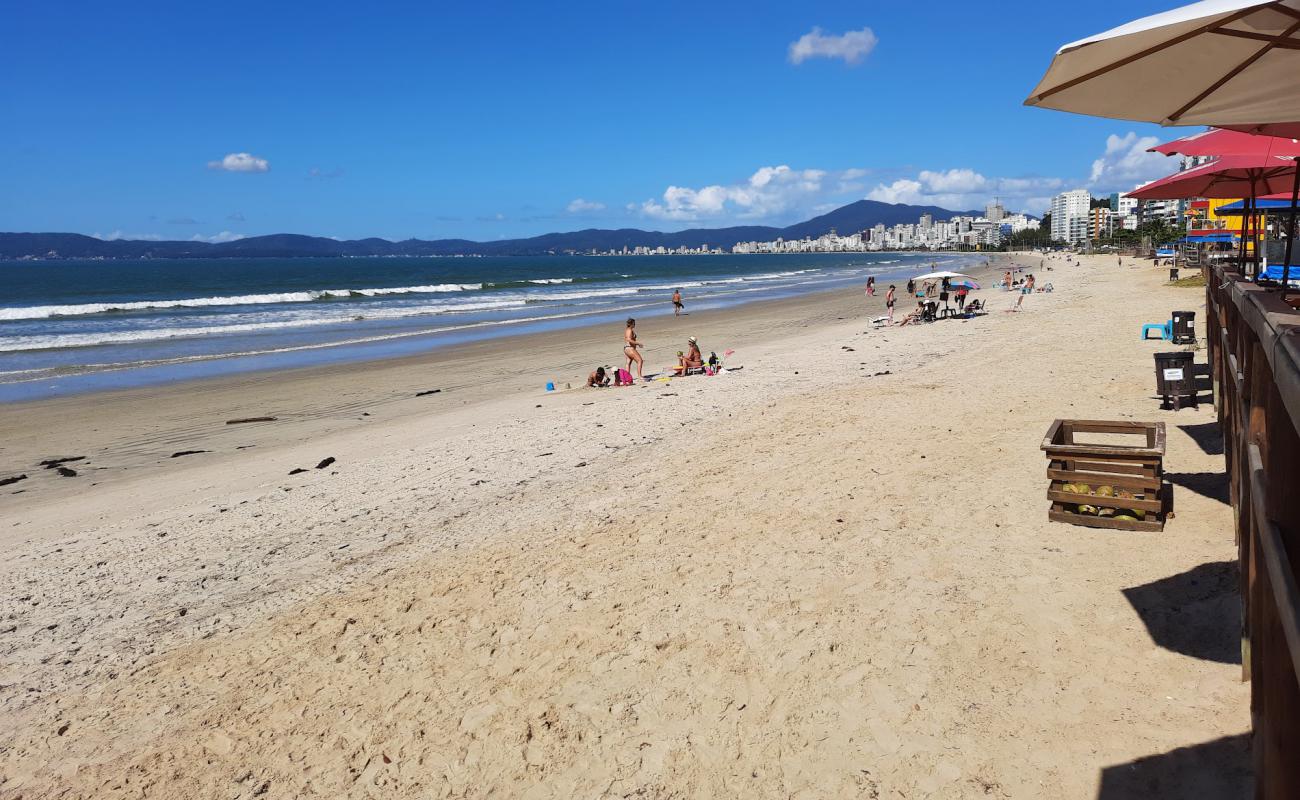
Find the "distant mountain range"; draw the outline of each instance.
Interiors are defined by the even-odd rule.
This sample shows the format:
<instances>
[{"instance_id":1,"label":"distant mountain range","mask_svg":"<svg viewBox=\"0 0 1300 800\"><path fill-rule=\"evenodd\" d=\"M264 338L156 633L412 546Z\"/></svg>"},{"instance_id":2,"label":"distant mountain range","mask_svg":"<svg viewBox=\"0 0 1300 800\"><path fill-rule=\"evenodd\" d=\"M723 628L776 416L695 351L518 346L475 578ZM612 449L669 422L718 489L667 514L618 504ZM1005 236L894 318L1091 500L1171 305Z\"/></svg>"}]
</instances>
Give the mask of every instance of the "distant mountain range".
<instances>
[{"instance_id":1,"label":"distant mountain range","mask_svg":"<svg viewBox=\"0 0 1300 800\"><path fill-rule=\"evenodd\" d=\"M639 247L696 248L706 245L728 249L741 241L814 238L835 230L844 236L882 224L915 223L922 214L931 214L937 220L961 215L980 216L978 211L952 211L936 207L859 200L820 216L783 228L752 226L660 232L631 229L589 229L565 233L551 233L529 238L481 242L459 239L390 241L378 238L339 241L331 238L291 234L257 236L221 243L188 241L106 240L72 233L0 233L0 259L35 258L106 258L127 259L154 258L301 257L374 256L442 256L455 255L506 256L581 253Z\"/></svg>"}]
</instances>

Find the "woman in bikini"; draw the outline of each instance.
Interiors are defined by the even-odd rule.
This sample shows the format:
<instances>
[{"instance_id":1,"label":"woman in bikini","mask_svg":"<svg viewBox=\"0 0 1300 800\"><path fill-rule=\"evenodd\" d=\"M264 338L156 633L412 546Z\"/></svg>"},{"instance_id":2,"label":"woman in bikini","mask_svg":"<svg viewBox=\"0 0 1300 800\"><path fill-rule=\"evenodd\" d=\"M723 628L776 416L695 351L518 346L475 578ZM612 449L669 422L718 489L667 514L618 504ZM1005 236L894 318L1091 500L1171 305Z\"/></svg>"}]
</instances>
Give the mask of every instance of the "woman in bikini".
<instances>
[{"instance_id":1,"label":"woman in bikini","mask_svg":"<svg viewBox=\"0 0 1300 800\"><path fill-rule=\"evenodd\" d=\"M638 379L643 378L643 359L638 349L644 346L638 343L635 328L635 319L629 318L626 324L624 354L627 359L626 369L630 372L634 361L637 368L636 374Z\"/></svg>"}]
</instances>

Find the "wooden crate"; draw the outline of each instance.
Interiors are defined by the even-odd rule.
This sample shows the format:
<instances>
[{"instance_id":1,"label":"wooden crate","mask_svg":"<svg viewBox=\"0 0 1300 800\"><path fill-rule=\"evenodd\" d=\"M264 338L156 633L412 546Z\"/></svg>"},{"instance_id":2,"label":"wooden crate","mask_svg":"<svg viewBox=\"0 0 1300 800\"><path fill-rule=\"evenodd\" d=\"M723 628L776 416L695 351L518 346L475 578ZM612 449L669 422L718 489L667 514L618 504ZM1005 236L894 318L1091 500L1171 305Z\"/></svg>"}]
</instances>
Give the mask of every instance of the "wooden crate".
<instances>
[{"instance_id":1,"label":"wooden crate","mask_svg":"<svg viewBox=\"0 0 1300 800\"><path fill-rule=\"evenodd\" d=\"M1050 520L1099 528L1162 532L1170 506L1168 486L1163 482L1163 458L1166 443L1164 423L1058 419L1050 427L1041 445L1049 460L1047 474L1049 481L1047 496L1052 503L1049 513ZM1128 520L1077 512L1078 505L1090 505L1099 509L1140 510L1146 515L1142 519ZM1134 444L1096 443L1079 440L1078 434L1117 435L1134 439ZM1107 496L1065 490L1066 485L1087 485L1093 493L1100 487L1111 487L1115 495ZM1131 496L1119 497L1120 492Z\"/></svg>"}]
</instances>

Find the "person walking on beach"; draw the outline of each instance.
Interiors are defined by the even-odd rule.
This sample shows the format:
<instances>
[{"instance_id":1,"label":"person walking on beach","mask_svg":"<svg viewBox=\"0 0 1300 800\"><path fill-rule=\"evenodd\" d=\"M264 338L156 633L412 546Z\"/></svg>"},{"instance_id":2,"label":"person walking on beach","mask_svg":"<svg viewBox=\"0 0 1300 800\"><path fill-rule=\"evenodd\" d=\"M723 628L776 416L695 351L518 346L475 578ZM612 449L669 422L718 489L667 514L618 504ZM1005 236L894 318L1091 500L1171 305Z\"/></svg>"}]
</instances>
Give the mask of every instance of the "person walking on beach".
<instances>
[{"instance_id":1,"label":"person walking on beach","mask_svg":"<svg viewBox=\"0 0 1300 800\"><path fill-rule=\"evenodd\" d=\"M915 293L915 283L914 279L909 279L906 285L906 291L909 296L913 296Z\"/></svg>"},{"instance_id":2,"label":"person walking on beach","mask_svg":"<svg viewBox=\"0 0 1300 800\"><path fill-rule=\"evenodd\" d=\"M674 290L672 297L672 301L674 306L674 312L675 316L680 316L683 312L683 306L680 288Z\"/></svg>"},{"instance_id":3,"label":"person walking on beach","mask_svg":"<svg viewBox=\"0 0 1300 800\"><path fill-rule=\"evenodd\" d=\"M636 375L638 379L643 378L643 358L639 351L643 346L637 339L635 328L636 320L628 317L626 324L624 354L627 360L626 369L630 374L633 363L636 363Z\"/></svg>"},{"instance_id":4,"label":"person walking on beach","mask_svg":"<svg viewBox=\"0 0 1300 800\"><path fill-rule=\"evenodd\" d=\"M1012 287L1012 273L1010 269L1009 269L1004 272L1003 286L1004 284L1004 290L1010 291Z\"/></svg>"},{"instance_id":5,"label":"person walking on beach","mask_svg":"<svg viewBox=\"0 0 1300 800\"><path fill-rule=\"evenodd\" d=\"M893 325L893 315L895 304L895 300L896 286L891 284L886 294L885 299L889 324Z\"/></svg>"},{"instance_id":6,"label":"person walking on beach","mask_svg":"<svg viewBox=\"0 0 1300 800\"><path fill-rule=\"evenodd\" d=\"M1028 274L1020 290L1020 294L1015 305L1014 310L1018 311L1022 309L1023 300L1025 296L1031 294L1033 291L1035 280L1032 274Z\"/></svg>"},{"instance_id":7,"label":"person walking on beach","mask_svg":"<svg viewBox=\"0 0 1300 800\"><path fill-rule=\"evenodd\" d=\"M874 276L869 276L866 286L866 295L870 297L874 296L875 286L875 280Z\"/></svg>"}]
</instances>

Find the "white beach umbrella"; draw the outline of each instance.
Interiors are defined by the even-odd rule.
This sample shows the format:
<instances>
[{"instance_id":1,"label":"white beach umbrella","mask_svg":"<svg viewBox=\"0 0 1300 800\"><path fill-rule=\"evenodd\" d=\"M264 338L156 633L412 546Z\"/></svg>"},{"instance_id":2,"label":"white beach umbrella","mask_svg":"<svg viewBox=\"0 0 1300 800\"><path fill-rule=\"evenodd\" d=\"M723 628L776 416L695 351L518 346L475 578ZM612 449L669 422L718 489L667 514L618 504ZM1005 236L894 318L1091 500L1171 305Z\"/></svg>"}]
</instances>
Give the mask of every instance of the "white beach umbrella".
<instances>
[{"instance_id":1,"label":"white beach umbrella","mask_svg":"<svg viewBox=\"0 0 1300 800\"><path fill-rule=\"evenodd\" d=\"M968 275L947 271L939 271L917 276L912 280L918 281L934 279L955 278L964 278L974 280Z\"/></svg>"},{"instance_id":2,"label":"white beach umbrella","mask_svg":"<svg viewBox=\"0 0 1300 800\"><path fill-rule=\"evenodd\" d=\"M1206 0L1129 23L1062 47L1025 104L1103 117L1175 125L1209 125L1285 135L1300 126L1300 0Z\"/></svg>"}]
</instances>

